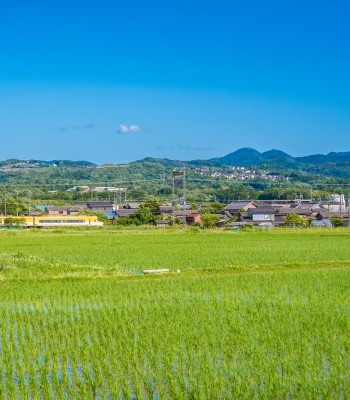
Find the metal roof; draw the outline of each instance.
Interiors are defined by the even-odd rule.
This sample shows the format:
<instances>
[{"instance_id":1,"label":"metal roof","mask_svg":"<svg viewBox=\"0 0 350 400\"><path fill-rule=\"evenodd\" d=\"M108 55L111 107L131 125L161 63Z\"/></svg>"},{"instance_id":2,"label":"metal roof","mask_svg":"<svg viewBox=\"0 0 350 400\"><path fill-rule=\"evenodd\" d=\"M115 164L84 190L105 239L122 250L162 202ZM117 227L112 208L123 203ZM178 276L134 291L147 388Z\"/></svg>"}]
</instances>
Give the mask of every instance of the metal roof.
<instances>
[{"instance_id":1,"label":"metal roof","mask_svg":"<svg viewBox=\"0 0 350 400\"><path fill-rule=\"evenodd\" d=\"M95 202L87 202L87 206L90 207L112 207L112 203L107 201L97 201Z\"/></svg>"},{"instance_id":2,"label":"metal roof","mask_svg":"<svg viewBox=\"0 0 350 400\"><path fill-rule=\"evenodd\" d=\"M276 211L277 210L273 207L268 206L266 207L261 207L253 209L249 209L248 212L252 214L267 213L275 213Z\"/></svg>"}]
</instances>

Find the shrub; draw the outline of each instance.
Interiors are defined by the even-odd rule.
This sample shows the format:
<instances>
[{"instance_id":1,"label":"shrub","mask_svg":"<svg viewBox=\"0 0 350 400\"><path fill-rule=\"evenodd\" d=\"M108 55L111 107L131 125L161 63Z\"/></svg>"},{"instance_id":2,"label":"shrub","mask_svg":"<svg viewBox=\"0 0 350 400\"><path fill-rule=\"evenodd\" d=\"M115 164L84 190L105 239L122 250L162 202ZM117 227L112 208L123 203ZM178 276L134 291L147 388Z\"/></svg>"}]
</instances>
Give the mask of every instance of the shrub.
<instances>
[{"instance_id":1,"label":"shrub","mask_svg":"<svg viewBox=\"0 0 350 400\"><path fill-rule=\"evenodd\" d=\"M344 222L342 218L331 217L330 220L334 228L335 227L344 227Z\"/></svg>"}]
</instances>

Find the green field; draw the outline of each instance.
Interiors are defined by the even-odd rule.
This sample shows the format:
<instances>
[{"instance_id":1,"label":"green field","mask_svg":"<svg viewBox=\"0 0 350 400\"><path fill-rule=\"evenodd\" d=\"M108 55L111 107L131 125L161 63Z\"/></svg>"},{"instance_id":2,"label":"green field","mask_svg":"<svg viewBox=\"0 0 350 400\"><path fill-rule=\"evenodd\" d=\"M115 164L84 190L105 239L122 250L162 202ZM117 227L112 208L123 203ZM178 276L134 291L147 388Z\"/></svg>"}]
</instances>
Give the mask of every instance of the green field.
<instances>
[{"instance_id":1,"label":"green field","mask_svg":"<svg viewBox=\"0 0 350 400\"><path fill-rule=\"evenodd\" d=\"M191 230L131 230L100 230L0 231L0 399L219 399L348 399L350 390L350 237L348 230L294 230L243 232L217 231L195 233ZM138 273L145 268L170 268L172 273L160 276L143 276Z\"/></svg>"},{"instance_id":2,"label":"green field","mask_svg":"<svg viewBox=\"0 0 350 400\"><path fill-rule=\"evenodd\" d=\"M179 269L183 272L195 271L199 272L212 271L252 269L268 267L313 267L350 265L350 230L340 229L335 231L323 230L270 230L250 232L215 231L199 231L173 229L163 230L140 230L132 231L116 229L88 230L70 230L9 231L0 231L0 245L1 263L0 279L40 277L65 277L69 276L86 277L124 275L129 272L136 273L144 269L155 268L168 268L172 271Z\"/></svg>"}]
</instances>

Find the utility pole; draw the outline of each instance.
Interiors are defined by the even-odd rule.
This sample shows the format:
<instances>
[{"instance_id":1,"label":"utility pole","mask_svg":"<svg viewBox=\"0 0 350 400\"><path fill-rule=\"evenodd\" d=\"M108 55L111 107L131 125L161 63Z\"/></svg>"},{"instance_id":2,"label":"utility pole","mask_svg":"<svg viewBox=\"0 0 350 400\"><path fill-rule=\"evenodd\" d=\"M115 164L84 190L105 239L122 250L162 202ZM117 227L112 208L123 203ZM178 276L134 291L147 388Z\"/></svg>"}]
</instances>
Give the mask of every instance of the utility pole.
<instances>
[{"instance_id":1,"label":"utility pole","mask_svg":"<svg viewBox=\"0 0 350 400\"><path fill-rule=\"evenodd\" d=\"M175 183L176 179L178 182L182 177L182 199L183 197L184 206L186 203L186 173L185 169L181 171L182 170L178 170L174 169L172 175L172 201L174 204L175 200ZM181 196L179 196L179 200L181 197Z\"/></svg>"},{"instance_id":2,"label":"utility pole","mask_svg":"<svg viewBox=\"0 0 350 400\"><path fill-rule=\"evenodd\" d=\"M18 199L18 195L19 193L17 189L16 192L16 213L18 217L18 205L19 207Z\"/></svg>"},{"instance_id":3,"label":"utility pole","mask_svg":"<svg viewBox=\"0 0 350 400\"><path fill-rule=\"evenodd\" d=\"M342 198L343 200L342 190L340 193L340 218L342 218Z\"/></svg>"},{"instance_id":4,"label":"utility pole","mask_svg":"<svg viewBox=\"0 0 350 400\"><path fill-rule=\"evenodd\" d=\"M163 171L162 184L163 190L165 187L166 176L165 173L165 166L163 166Z\"/></svg>"},{"instance_id":5,"label":"utility pole","mask_svg":"<svg viewBox=\"0 0 350 400\"><path fill-rule=\"evenodd\" d=\"M7 215L7 202L6 195L6 191L5 189L4 196L4 203L5 201L4 206L4 213L6 217Z\"/></svg>"},{"instance_id":6,"label":"utility pole","mask_svg":"<svg viewBox=\"0 0 350 400\"><path fill-rule=\"evenodd\" d=\"M186 204L186 169L184 166L183 177L183 201L185 207Z\"/></svg>"},{"instance_id":7,"label":"utility pole","mask_svg":"<svg viewBox=\"0 0 350 400\"><path fill-rule=\"evenodd\" d=\"M173 171L172 178L172 204L174 207L175 203L175 176L174 172L176 171Z\"/></svg>"},{"instance_id":8,"label":"utility pole","mask_svg":"<svg viewBox=\"0 0 350 400\"><path fill-rule=\"evenodd\" d=\"M28 208L29 212L31 208L31 192L32 191L28 190Z\"/></svg>"},{"instance_id":9,"label":"utility pole","mask_svg":"<svg viewBox=\"0 0 350 400\"><path fill-rule=\"evenodd\" d=\"M175 176L174 172L176 171L173 171L172 178L172 202L171 200L172 206L172 225L174 225L175 221Z\"/></svg>"},{"instance_id":10,"label":"utility pole","mask_svg":"<svg viewBox=\"0 0 350 400\"><path fill-rule=\"evenodd\" d=\"M330 218L330 196L329 194L328 207L328 218Z\"/></svg>"}]
</instances>

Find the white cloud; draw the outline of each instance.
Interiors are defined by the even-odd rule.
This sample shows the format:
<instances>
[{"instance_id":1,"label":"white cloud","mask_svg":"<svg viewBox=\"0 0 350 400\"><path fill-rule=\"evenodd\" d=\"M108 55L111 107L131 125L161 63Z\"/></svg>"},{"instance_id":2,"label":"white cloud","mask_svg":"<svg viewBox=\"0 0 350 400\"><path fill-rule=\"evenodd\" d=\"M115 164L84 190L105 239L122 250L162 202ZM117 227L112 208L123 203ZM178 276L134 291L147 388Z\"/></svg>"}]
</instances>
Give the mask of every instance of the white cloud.
<instances>
[{"instance_id":1,"label":"white cloud","mask_svg":"<svg viewBox=\"0 0 350 400\"><path fill-rule=\"evenodd\" d=\"M144 129L143 129L137 125L132 125L128 126L120 123L118 133L121 134L135 133L139 133L144 131Z\"/></svg>"}]
</instances>

